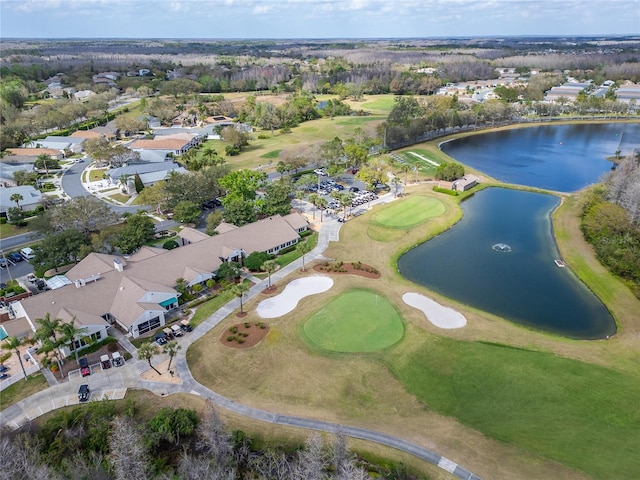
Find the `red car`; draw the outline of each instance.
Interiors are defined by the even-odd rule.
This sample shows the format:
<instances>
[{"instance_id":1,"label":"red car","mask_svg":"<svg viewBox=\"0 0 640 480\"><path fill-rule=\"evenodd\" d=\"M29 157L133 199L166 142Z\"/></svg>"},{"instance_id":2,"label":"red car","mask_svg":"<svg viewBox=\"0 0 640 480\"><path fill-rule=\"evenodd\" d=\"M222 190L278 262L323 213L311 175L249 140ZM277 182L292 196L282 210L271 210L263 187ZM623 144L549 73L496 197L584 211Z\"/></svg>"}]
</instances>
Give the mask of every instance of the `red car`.
<instances>
[{"instance_id":1,"label":"red car","mask_svg":"<svg viewBox=\"0 0 640 480\"><path fill-rule=\"evenodd\" d=\"M82 377L83 377L87 376L91 374L91 371L88 362L86 358L80 358L79 360L79 364Z\"/></svg>"}]
</instances>

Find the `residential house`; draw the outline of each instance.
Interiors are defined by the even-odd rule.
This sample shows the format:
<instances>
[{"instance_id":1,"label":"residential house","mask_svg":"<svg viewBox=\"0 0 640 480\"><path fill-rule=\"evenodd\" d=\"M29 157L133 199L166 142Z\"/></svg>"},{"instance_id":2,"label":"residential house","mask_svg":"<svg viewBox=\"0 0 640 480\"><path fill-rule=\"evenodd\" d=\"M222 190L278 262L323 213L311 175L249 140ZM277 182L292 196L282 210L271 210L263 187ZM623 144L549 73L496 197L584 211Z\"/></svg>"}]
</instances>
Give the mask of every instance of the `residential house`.
<instances>
[{"instance_id":1,"label":"residential house","mask_svg":"<svg viewBox=\"0 0 640 480\"><path fill-rule=\"evenodd\" d=\"M22 196L22 200L19 201L20 208L25 212L34 210L42 202L42 193L30 185L23 185L25 186L0 187L0 216L6 217L10 208L17 207L16 201L11 200L11 195L18 194Z\"/></svg>"},{"instance_id":2,"label":"residential house","mask_svg":"<svg viewBox=\"0 0 640 480\"><path fill-rule=\"evenodd\" d=\"M41 155L49 155L51 158L60 160L64 158L64 153L57 149L36 147L34 148L8 148L4 151L10 155L22 157L33 157L35 163L35 158Z\"/></svg>"},{"instance_id":3,"label":"residential house","mask_svg":"<svg viewBox=\"0 0 640 480\"><path fill-rule=\"evenodd\" d=\"M82 145L86 139L70 136L47 136L46 138L32 141L28 146L40 148L46 148L58 150L58 151L63 153L68 150L74 153L80 153L83 149Z\"/></svg>"},{"instance_id":4,"label":"residential house","mask_svg":"<svg viewBox=\"0 0 640 480\"><path fill-rule=\"evenodd\" d=\"M112 184L117 185L123 177L132 177L138 174L142 182L146 186L150 186L160 181L165 179L174 172L180 174L186 173L186 169L179 165L171 161L166 161L159 163L145 163L133 164L109 170L109 174Z\"/></svg>"},{"instance_id":5,"label":"residential house","mask_svg":"<svg viewBox=\"0 0 640 480\"><path fill-rule=\"evenodd\" d=\"M129 145L129 148L135 151L141 152L145 150L151 150L165 152L166 155L171 154L176 156L180 156L199 144L202 140L201 136L184 133L179 134L167 135L159 136L151 140L145 139L136 140Z\"/></svg>"},{"instance_id":6,"label":"residential house","mask_svg":"<svg viewBox=\"0 0 640 480\"><path fill-rule=\"evenodd\" d=\"M277 253L282 249L297 243L300 231L305 229L308 224L299 214L295 213L285 217L275 216L241 227L230 228L226 233L208 237L192 237L195 241L173 250L144 247L128 258L98 253L90 254L65 274L66 282L60 282L60 287L14 303L14 319L9 322L18 325L26 318L35 331L35 319L41 318L47 313L54 317L74 318L92 334L103 336L111 324L117 325L132 336L137 337L164 325L166 321L166 314L177 307L179 294L175 288L177 279L183 278L189 287L204 283L213 277L222 263L228 261L238 261L254 251Z\"/></svg>"}]
</instances>

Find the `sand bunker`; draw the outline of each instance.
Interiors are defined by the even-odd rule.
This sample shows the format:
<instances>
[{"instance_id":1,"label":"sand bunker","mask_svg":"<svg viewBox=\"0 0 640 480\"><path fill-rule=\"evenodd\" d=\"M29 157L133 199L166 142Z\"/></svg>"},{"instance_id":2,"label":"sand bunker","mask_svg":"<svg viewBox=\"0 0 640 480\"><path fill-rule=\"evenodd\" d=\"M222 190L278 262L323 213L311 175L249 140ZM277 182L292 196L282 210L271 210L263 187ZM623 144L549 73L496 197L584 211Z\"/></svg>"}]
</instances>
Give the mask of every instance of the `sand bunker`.
<instances>
[{"instance_id":1,"label":"sand bunker","mask_svg":"<svg viewBox=\"0 0 640 480\"><path fill-rule=\"evenodd\" d=\"M174 373L173 377L168 370L169 359L157 365L153 365L160 373L160 375L154 370L151 367L140 375L142 379L152 381L162 382L169 383L182 383L182 382L173 364L171 369Z\"/></svg>"},{"instance_id":2,"label":"sand bunker","mask_svg":"<svg viewBox=\"0 0 640 480\"><path fill-rule=\"evenodd\" d=\"M293 310L301 299L307 296L324 292L330 289L333 285L333 280L327 276L311 276L297 279L289 283L281 294L265 300L259 303L256 310L259 316L263 318L276 318L285 315Z\"/></svg>"},{"instance_id":3,"label":"sand bunker","mask_svg":"<svg viewBox=\"0 0 640 480\"><path fill-rule=\"evenodd\" d=\"M467 322L465 317L460 313L450 308L443 306L431 299L423 295L415 293L406 293L401 297L405 303L410 306L421 310L432 324L440 328L447 329L451 329L464 327Z\"/></svg>"}]
</instances>

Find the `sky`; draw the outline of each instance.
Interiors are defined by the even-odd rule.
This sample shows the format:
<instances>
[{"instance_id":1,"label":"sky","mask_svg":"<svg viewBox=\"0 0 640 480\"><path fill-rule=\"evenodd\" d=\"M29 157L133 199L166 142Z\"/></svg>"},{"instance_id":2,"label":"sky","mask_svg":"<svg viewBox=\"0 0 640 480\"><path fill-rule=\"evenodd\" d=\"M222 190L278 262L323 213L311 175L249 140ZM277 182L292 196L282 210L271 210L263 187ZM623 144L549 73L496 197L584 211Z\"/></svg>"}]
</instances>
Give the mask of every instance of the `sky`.
<instances>
[{"instance_id":1,"label":"sky","mask_svg":"<svg viewBox=\"0 0 640 480\"><path fill-rule=\"evenodd\" d=\"M640 0L0 0L0 38L197 38L201 39L306 38L397 38L532 35L591 35L640 34Z\"/></svg>"}]
</instances>

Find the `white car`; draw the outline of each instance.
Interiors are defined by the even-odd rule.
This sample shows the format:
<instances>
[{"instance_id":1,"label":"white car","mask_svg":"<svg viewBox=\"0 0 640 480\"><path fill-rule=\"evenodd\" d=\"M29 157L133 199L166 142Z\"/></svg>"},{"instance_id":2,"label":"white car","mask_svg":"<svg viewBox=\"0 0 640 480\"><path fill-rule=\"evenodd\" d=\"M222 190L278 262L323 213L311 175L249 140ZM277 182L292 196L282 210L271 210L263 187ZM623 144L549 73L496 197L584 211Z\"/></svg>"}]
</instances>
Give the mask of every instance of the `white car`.
<instances>
[{"instance_id":1,"label":"white car","mask_svg":"<svg viewBox=\"0 0 640 480\"><path fill-rule=\"evenodd\" d=\"M325 176L328 174L322 169L316 169L315 168L314 173L321 176Z\"/></svg>"}]
</instances>

